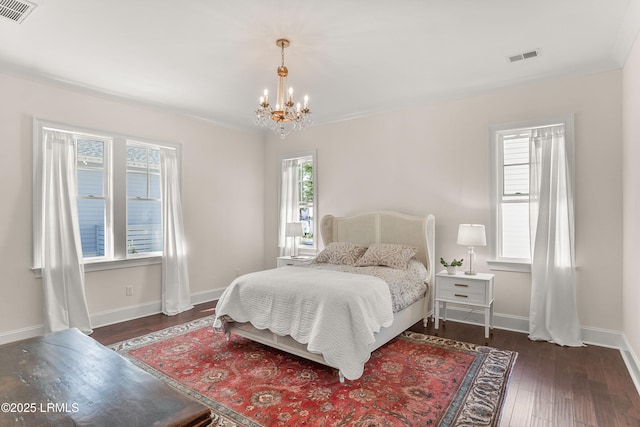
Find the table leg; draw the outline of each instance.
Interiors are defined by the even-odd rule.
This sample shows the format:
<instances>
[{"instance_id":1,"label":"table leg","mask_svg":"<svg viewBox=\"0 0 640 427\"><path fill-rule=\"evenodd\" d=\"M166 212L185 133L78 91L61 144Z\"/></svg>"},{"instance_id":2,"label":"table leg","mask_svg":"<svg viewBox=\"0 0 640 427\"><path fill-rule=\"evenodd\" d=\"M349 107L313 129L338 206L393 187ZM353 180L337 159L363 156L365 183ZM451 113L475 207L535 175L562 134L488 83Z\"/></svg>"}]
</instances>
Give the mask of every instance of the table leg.
<instances>
[{"instance_id":1,"label":"table leg","mask_svg":"<svg viewBox=\"0 0 640 427\"><path fill-rule=\"evenodd\" d=\"M485 308L485 338L489 338L489 326L491 322L491 316L490 312L492 311L491 306L492 308L491 304L490 306Z\"/></svg>"},{"instance_id":2,"label":"table leg","mask_svg":"<svg viewBox=\"0 0 640 427\"><path fill-rule=\"evenodd\" d=\"M443 302L443 323L446 322L447 314L447 302Z\"/></svg>"},{"instance_id":3,"label":"table leg","mask_svg":"<svg viewBox=\"0 0 640 427\"><path fill-rule=\"evenodd\" d=\"M490 306L490 326L492 330L495 326L494 319L494 310L493 301Z\"/></svg>"}]
</instances>

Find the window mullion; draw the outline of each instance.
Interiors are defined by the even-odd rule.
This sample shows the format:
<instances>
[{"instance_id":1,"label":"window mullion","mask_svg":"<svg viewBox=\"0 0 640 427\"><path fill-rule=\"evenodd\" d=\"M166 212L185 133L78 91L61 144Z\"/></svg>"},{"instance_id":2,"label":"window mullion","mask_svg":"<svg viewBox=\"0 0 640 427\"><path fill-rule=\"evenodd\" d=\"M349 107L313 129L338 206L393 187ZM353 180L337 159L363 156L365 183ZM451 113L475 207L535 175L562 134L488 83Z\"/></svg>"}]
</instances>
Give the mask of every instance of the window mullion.
<instances>
[{"instance_id":1,"label":"window mullion","mask_svg":"<svg viewBox=\"0 0 640 427\"><path fill-rule=\"evenodd\" d=\"M127 155L125 138L115 138L113 146L112 176L113 190L113 228L113 251L115 259L124 259L127 255L127 208L126 161Z\"/></svg>"}]
</instances>

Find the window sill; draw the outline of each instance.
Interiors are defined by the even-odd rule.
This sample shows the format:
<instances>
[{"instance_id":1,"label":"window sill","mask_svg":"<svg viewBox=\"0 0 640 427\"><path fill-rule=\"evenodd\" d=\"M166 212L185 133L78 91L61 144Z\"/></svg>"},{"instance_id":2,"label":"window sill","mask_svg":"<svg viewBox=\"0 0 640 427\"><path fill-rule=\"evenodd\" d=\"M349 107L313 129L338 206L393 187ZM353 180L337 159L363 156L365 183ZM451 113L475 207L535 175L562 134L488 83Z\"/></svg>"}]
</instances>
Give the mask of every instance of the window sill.
<instances>
[{"instance_id":1,"label":"window sill","mask_svg":"<svg viewBox=\"0 0 640 427\"><path fill-rule=\"evenodd\" d=\"M494 260L490 260L486 262L488 263L490 271L503 271L520 272L531 273L531 266L530 262L526 261L516 261Z\"/></svg>"},{"instance_id":2,"label":"window sill","mask_svg":"<svg viewBox=\"0 0 640 427\"><path fill-rule=\"evenodd\" d=\"M123 260L114 260L90 262L85 262L84 267L85 272L101 271L106 270L117 269L150 265L161 264L162 262L162 256L149 256L145 257L130 258ZM31 268L36 278L42 278L42 268Z\"/></svg>"}]
</instances>

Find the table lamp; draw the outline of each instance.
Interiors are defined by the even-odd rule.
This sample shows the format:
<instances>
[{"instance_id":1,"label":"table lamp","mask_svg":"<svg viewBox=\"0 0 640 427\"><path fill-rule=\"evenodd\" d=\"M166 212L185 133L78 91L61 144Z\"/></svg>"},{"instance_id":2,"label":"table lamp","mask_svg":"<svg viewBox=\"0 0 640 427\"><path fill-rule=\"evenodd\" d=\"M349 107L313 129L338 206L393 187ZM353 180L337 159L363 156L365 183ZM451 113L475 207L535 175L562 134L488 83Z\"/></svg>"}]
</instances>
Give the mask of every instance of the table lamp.
<instances>
[{"instance_id":1,"label":"table lamp","mask_svg":"<svg viewBox=\"0 0 640 427\"><path fill-rule=\"evenodd\" d=\"M476 255L474 251L474 246L486 246L486 242L485 229L484 225L478 224L460 224L458 229L457 244L468 246L468 270L464 273L468 275L473 275L477 274L475 270L475 261Z\"/></svg>"},{"instance_id":2,"label":"table lamp","mask_svg":"<svg viewBox=\"0 0 640 427\"><path fill-rule=\"evenodd\" d=\"M293 237L293 243L291 251L291 257L294 258L298 257L298 238L304 235L303 228L303 224L300 222L291 222L286 224L285 237Z\"/></svg>"}]
</instances>

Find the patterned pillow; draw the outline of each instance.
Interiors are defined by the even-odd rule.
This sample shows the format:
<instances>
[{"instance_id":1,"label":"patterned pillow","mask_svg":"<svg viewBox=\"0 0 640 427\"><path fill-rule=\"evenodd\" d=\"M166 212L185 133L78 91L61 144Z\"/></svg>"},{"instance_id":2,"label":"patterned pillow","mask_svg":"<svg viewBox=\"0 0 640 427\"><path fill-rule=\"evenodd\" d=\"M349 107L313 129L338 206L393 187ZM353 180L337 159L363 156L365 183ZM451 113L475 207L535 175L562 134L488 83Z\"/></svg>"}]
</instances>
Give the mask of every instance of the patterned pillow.
<instances>
[{"instance_id":1,"label":"patterned pillow","mask_svg":"<svg viewBox=\"0 0 640 427\"><path fill-rule=\"evenodd\" d=\"M353 265L365 252L367 248L363 246L347 242L332 242L320 252L313 262L316 263L325 263L345 265Z\"/></svg>"},{"instance_id":2,"label":"patterned pillow","mask_svg":"<svg viewBox=\"0 0 640 427\"><path fill-rule=\"evenodd\" d=\"M355 264L355 266L369 266L380 265L405 270L407 267L410 260L417 252L417 248L409 246L398 244L376 243L371 245L366 252Z\"/></svg>"}]
</instances>

